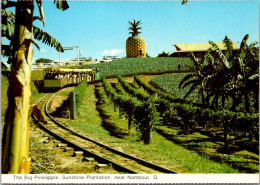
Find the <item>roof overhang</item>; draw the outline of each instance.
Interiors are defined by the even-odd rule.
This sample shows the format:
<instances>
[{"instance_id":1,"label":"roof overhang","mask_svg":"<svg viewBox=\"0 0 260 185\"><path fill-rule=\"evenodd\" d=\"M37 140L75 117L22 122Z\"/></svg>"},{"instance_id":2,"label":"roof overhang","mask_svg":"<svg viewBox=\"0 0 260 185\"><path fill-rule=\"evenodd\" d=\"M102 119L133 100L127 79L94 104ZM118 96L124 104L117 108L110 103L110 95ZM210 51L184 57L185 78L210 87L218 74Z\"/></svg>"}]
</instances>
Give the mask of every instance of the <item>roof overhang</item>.
<instances>
[{"instance_id":1,"label":"roof overhang","mask_svg":"<svg viewBox=\"0 0 260 185\"><path fill-rule=\"evenodd\" d=\"M182 44L174 44L175 48L176 48L177 52L191 52L191 51L193 52L198 51L196 52L202 51L206 51L210 48L212 48L212 45L209 43L186 43ZM215 43L219 48L221 50L226 50L225 44L222 42L215 42ZM234 50L238 49L237 47L237 43L239 42L235 41L232 41L233 49Z\"/></svg>"}]
</instances>

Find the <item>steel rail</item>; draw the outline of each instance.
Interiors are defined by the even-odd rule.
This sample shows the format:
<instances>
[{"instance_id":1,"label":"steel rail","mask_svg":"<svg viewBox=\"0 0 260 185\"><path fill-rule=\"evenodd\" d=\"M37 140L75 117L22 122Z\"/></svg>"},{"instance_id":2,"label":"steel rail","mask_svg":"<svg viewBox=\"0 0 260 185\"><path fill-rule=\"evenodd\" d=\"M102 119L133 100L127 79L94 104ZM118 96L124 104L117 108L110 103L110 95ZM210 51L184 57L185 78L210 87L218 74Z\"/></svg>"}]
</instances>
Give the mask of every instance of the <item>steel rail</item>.
<instances>
[{"instance_id":1,"label":"steel rail","mask_svg":"<svg viewBox=\"0 0 260 185\"><path fill-rule=\"evenodd\" d=\"M48 133L54 136L54 137L62 142L67 144L77 150L84 151L82 152L86 155L89 155L94 157L96 161L101 162L107 163L108 164L112 164L112 165L115 170L122 171L133 174L137 174L138 173L134 171L119 164L103 157L96 154L68 140L57 134L53 132L49 129L43 125L41 124L39 124L40 128L41 128L47 132Z\"/></svg>"},{"instance_id":2,"label":"steel rail","mask_svg":"<svg viewBox=\"0 0 260 185\"><path fill-rule=\"evenodd\" d=\"M60 127L66 130L71 132L72 134L77 136L81 138L89 141L95 143L95 144L104 148L114 153L138 162L138 163L142 165L153 169L164 173L179 174L178 172L172 170L158 165L147 161L140 158L135 157L123 152L117 150L111 147L105 145L99 142L82 135L72 130L60 123L56 120L48 113L47 108L48 104L55 94L53 94L48 100L45 105L44 110L46 115L56 124ZM45 128L43 127L45 126L41 125L43 129L47 129L46 130L49 128ZM131 172L136 173L138 172L133 172L133 171ZM91 153L93 152L87 151ZM117 165L119 164L114 164ZM96 155L95 153L94 155ZM106 160L108 160L107 158Z\"/></svg>"},{"instance_id":3,"label":"steel rail","mask_svg":"<svg viewBox=\"0 0 260 185\"><path fill-rule=\"evenodd\" d=\"M39 127L43 130L56 138L56 139L61 141L62 142L67 144L77 150L84 151L82 152L86 155L89 155L94 157L96 161L101 162L107 163L108 164L112 164L113 168L116 170L126 172L132 174L138 174L138 173L117 163L105 158L94 153L72 142L57 134L53 132L49 129L39 122ZM37 103L39 103L46 95L42 97ZM49 100L55 95L54 93L48 101L49 103ZM36 118L33 114L33 117L36 121ZM45 106L47 104L46 102Z\"/></svg>"}]
</instances>

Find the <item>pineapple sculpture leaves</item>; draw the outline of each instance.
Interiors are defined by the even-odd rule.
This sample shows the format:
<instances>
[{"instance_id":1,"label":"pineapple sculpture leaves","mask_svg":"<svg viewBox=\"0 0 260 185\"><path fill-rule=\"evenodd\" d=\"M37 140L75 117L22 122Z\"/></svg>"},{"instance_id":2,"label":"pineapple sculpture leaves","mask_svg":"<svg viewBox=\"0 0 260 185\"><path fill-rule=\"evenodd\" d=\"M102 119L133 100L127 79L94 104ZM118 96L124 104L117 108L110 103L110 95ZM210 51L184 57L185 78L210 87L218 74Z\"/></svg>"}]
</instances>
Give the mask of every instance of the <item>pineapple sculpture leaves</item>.
<instances>
[{"instance_id":1,"label":"pineapple sculpture leaves","mask_svg":"<svg viewBox=\"0 0 260 185\"><path fill-rule=\"evenodd\" d=\"M143 38L137 34L139 34L142 33L138 30L141 30L141 26L140 28L141 22L139 21L135 21L135 20L132 22L129 21L130 26L131 25L128 30L130 30L129 34L133 35L127 39L126 44L126 51L127 57L139 57L141 56L146 57L146 46L144 38Z\"/></svg>"}]
</instances>

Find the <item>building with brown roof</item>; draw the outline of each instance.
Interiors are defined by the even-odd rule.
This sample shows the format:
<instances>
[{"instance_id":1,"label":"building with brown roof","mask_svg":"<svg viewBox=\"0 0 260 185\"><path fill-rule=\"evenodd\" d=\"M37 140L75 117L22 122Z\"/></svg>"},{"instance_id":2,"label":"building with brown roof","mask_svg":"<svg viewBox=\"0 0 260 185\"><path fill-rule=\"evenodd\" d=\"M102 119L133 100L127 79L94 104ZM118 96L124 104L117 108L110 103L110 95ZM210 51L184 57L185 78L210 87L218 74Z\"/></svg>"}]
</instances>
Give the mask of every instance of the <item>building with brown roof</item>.
<instances>
[{"instance_id":1,"label":"building with brown roof","mask_svg":"<svg viewBox=\"0 0 260 185\"><path fill-rule=\"evenodd\" d=\"M210 43L186 43L184 44L174 44L175 48L176 48L176 52L172 53L171 56L174 57L189 57L190 53L192 52L194 53L196 57L203 57L207 50L211 47ZM225 51L226 49L225 44L222 42L215 42L215 43L219 48L220 50ZM235 41L234 41L232 42L233 46L233 51L238 51L237 44L239 42ZM213 50L214 52L214 49Z\"/></svg>"}]
</instances>

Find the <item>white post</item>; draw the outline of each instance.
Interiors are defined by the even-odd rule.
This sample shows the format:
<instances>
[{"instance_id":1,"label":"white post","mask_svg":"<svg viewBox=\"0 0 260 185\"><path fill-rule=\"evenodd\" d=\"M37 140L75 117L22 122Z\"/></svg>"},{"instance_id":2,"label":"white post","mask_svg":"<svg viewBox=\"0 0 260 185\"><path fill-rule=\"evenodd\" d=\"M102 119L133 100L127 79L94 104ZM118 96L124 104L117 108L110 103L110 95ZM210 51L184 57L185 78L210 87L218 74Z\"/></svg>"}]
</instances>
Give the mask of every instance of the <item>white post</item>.
<instances>
[{"instance_id":1,"label":"white post","mask_svg":"<svg viewBox=\"0 0 260 185\"><path fill-rule=\"evenodd\" d=\"M77 53L77 65L79 65L79 60L78 47L76 47Z\"/></svg>"}]
</instances>

